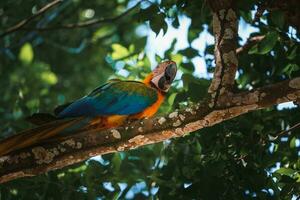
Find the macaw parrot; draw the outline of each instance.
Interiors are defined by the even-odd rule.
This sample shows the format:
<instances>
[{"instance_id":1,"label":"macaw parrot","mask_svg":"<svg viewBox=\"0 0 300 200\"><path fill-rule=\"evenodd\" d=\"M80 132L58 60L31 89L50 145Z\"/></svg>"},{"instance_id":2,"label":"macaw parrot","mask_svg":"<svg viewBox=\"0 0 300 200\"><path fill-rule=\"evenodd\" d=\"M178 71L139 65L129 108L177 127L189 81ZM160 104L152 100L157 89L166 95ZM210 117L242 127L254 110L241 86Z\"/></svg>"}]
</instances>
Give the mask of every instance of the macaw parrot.
<instances>
[{"instance_id":1,"label":"macaw parrot","mask_svg":"<svg viewBox=\"0 0 300 200\"><path fill-rule=\"evenodd\" d=\"M0 156L29 146L38 144L42 142L46 142L52 138L57 137L80 130L95 127L99 130L120 126L127 120L135 120L153 116L158 110L176 75L177 69L176 63L172 61L166 61L159 64L142 82L129 80L125 81L114 79L109 81L105 84L95 89L89 94L71 103L59 106L54 111L54 115L43 113L36 113L27 119L32 123L38 125L38 127L24 131L14 136L7 138L0 142Z\"/></svg>"}]
</instances>

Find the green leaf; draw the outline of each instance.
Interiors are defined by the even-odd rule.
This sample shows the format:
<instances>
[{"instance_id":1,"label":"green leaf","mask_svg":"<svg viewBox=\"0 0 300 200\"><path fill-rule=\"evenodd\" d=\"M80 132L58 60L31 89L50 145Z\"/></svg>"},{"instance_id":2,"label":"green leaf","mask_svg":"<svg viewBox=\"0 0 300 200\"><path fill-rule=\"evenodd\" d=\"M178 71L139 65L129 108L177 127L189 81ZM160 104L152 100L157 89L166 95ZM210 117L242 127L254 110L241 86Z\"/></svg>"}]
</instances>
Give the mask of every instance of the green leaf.
<instances>
[{"instance_id":1,"label":"green leaf","mask_svg":"<svg viewBox=\"0 0 300 200\"><path fill-rule=\"evenodd\" d=\"M207 45L205 50L205 54L209 54L213 55L214 53L215 46L213 45Z\"/></svg>"},{"instance_id":2,"label":"green leaf","mask_svg":"<svg viewBox=\"0 0 300 200\"><path fill-rule=\"evenodd\" d=\"M190 62L188 63L182 63L179 65L181 70L185 73L193 73L195 69L194 64Z\"/></svg>"},{"instance_id":3,"label":"green leaf","mask_svg":"<svg viewBox=\"0 0 300 200\"><path fill-rule=\"evenodd\" d=\"M19 56L20 61L24 63L25 64L30 64L32 62L34 55L32 47L30 43L26 43L21 47L20 51Z\"/></svg>"},{"instance_id":4,"label":"green leaf","mask_svg":"<svg viewBox=\"0 0 300 200\"><path fill-rule=\"evenodd\" d=\"M152 66L151 65L151 63L148 57L147 58L146 54L143 60L143 64L144 68Z\"/></svg>"},{"instance_id":5,"label":"green leaf","mask_svg":"<svg viewBox=\"0 0 300 200\"><path fill-rule=\"evenodd\" d=\"M119 173L119 172L121 165L122 162L121 155L120 153L115 153L112 159L112 162L114 170L115 173Z\"/></svg>"},{"instance_id":6,"label":"green leaf","mask_svg":"<svg viewBox=\"0 0 300 200\"><path fill-rule=\"evenodd\" d=\"M144 49L147 41L147 37L145 36L143 37L141 37L134 41L135 50L136 49Z\"/></svg>"},{"instance_id":7,"label":"green leaf","mask_svg":"<svg viewBox=\"0 0 300 200\"><path fill-rule=\"evenodd\" d=\"M177 63L178 66L182 61L183 58L181 54L171 54L170 58L171 56L171 60L172 60Z\"/></svg>"},{"instance_id":8,"label":"green leaf","mask_svg":"<svg viewBox=\"0 0 300 200\"><path fill-rule=\"evenodd\" d=\"M271 51L276 44L278 39L278 33L276 32L269 32L262 41L255 45L249 50L249 54L265 54Z\"/></svg>"},{"instance_id":9,"label":"green leaf","mask_svg":"<svg viewBox=\"0 0 300 200\"><path fill-rule=\"evenodd\" d=\"M183 86L188 92L188 97L193 101L197 101L203 98L207 95L207 90L209 85L209 81L206 79L202 79L196 78L192 75L188 73L184 73L181 78L183 82ZM198 92L193 92L196 91Z\"/></svg>"},{"instance_id":10,"label":"green leaf","mask_svg":"<svg viewBox=\"0 0 300 200\"><path fill-rule=\"evenodd\" d=\"M87 166L85 165L81 165L75 168L68 169L68 172L71 172L76 173L85 171L87 168Z\"/></svg>"},{"instance_id":11,"label":"green leaf","mask_svg":"<svg viewBox=\"0 0 300 200\"><path fill-rule=\"evenodd\" d=\"M112 57L114 59L118 59L128 56L130 52L128 51L126 47L125 47L120 44L112 44L112 50L113 48Z\"/></svg>"},{"instance_id":12,"label":"green leaf","mask_svg":"<svg viewBox=\"0 0 300 200\"><path fill-rule=\"evenodd\" d=\"M276 32L269 32L266 36L258 45L258 53L261 54L265 54L271 51L275 45L278 39L278 33Z\"/></svg>"},{"instance_id":13,"label":"green leaf","mask_svg":"<svg viewBox=\"0 0 300 200\"><path fill-rule=\"evenodd\" d=\"M290 77L292 76L290 75L294 72L299 70L300 68L297 64L293 63L289 63L283 70L282 72L286 74Z\"/></svg>"},{"instance_id":14,"label":"green leaf","mask_svg":"<svg viewBox=\"0 0 300 200\"><path fill-rule=\"evenodd\" d=\"M285 17L283 12L278 10L276 11L274 11L270 12L270 17L272 22L280 28L283 28L285 20Z\"/></svg>"},{"instance_id":15,"label":"green leaf","mask_svg":"<svg viewBox=\"0 0 300 200\"><path fill-rule=\"evenodd\" d=\"M96 30L93 34L92 38L92 42L96 42L98 39L102 39L101 38L113 33L114 31L115 33L116 29L114 26L112 26L106 25L108 26L104 26Z\"/></svg>"},{"instance_id":16,"label":"green leaf","mask_svg":"<svg viewBox=\"0 0 300 200\"><path fill-rule=\"evenodd\" d=\"M179 23L178 17L175 17L174 22L173 20L172 25L174 28L178 28L180 24Z\"/></svg>"},{"instance_id":17,"label":"green leaf","mask_svg":"<svg viewBox=\"0 0 300 200\"><path fill-rule=\"evenodd\" d=\"M187 48L183 50L181 50L177 53L183 54L181 55L185 56L189 58L193 58L199 55L197 50L191 47Z\"/></svg>"},{"instance_id":18,"label":"green leaf","mask_svg":"<svg viewBox=\"0 0 300 200\"><path fill-rule=\"evenodd\" d=\"M193 81L195 81L196 78L190 74L188 73L184 73L181 78L181 79L183 82L183 87L187 89L189 83Z\"/></svg>"},{"instance_id":19,"label":"green leaf","mask_svg":"<svg viewBox=\"0 0 300 200\"><path fill-rule=\"evenodd\" d=\"M195 151L196 149L197 154L201 154L202 150L202 147L200 143L199 142L199 141L196 142L196 146Z\"/></svg>"},{"instance_id":20,"label":"green leaf","mask_svg":"<svg viewBox=\"0 0 300 200\"><path fill-rule=\"evenodd\" d=\"M295 58L297 55L297 51L298 45L297 47L296 45L292 47L288 52L288 54L287 59L291 60Z\"/></svg>"},{"instance_id":21,"label":"green leaf","mask_svg":"<svg viewBox=\"0 0 300 200\"><path fill-rule=\"evenodd\" d=\"M252 23L252 18L251 11L240 11L240 14L246 22L251 23Z\"/></svg>"},{"instance_id":22,"label":"green leaf","mask_svg":"<svg viewBox=\"0 0 300 200\"><path fill-rule=\"evenodd\" d=\"M135 48L134 44L130 44L129 49L129 53L133 53L135 49Z\"/></svg>"},{"instance_id":23,"label":"green leaf","mask_svg":"<svg viewBox=\"0 0 300 200\"><path fill-rule=\"evenodd\" d=\"M250 48L248 52L250 54L256 54L258 51L258 45L256 44Z\"/></svg>"},{"instance_id":24,"label":"green leaf","mask_svg":"<svg viewBox=\"0 0 300 200\"><path fill-rule=\"evenodd\" d=\"M195 30L191 30L191 28L188 32L188 39L189 43L192 43L197 37L198 39L199 33L199 32Z\"/></svg>"},{"instance_id":25,"label":"green leaf","mask_svg":"<svg viewBox=\"0 0 300 200\"><path fill-rule=\"evenodd\" d=\"M275 171L275 172L280 174L283 175L291 176L295 174L297 171L290 168L281 168Z\"/></svg>"},{"instance_id":26,"label":"green leaf","mask_svg":"<svg viewBox=\"0 0 300 200\"><path fill-rule=\"evenodd\" d=\"M36 108L40 107L39 106L39 102L40 103L39 99L32 99L26 102L26 106L31 109Z\"/></svg>"},{"instance_id":27,"label":"green leaf","mask_svg":"<svg viewBox=\"0 0 300 200\"><path fill-rule=\"evenodd\" d=\"M155 54L155 58L156 62L160 63L162 60L162 59L159 55Z\"/></svg>"},{"instance_id":28,"label":"green leaf","mask_svg":"<svg viewBox=\"0 0 300 200\"><path fill-rule=\"evenodd\" d=\"M177 94L178 93L173 93L169 96L168 101L169 105L171 105L172 106L174 102L175 98Z\"/></svg>"},{"instance_id":29,"label":"green leaf","mask_svg":"<svg viewBox=\"0 0 300 200\"><path fill-rule=\"evenodd\" d=\"M54 85L56 84L58 80L56 74L52 73L54 72L49 71L45 71L41 73L41 79L46 83L50 85Z\"/></svg>"},{"instance_id":30,"label":"green leaf","mask_svg":"<svg viewBox=\"0 0 300 200\"><path fill-rule=\"evenodd\" d=\"M154 16L150 21L150 26L153 31L157 34L159 34L160 30L163 29L163 33L166 33L167 29L167 25L165 21L165 15L162 13L161 13L154 15Z\"/></svg>"},{"instance_id":31,"label":"green leaf","mask_svg":"<svg viewBox=\"0 0 300 200\"><path fill-rule=\"evenodd\" d=\"M290 148L296 148L296 142L297 138L295 137L293 137L290 142Z\"/></svg>"},{"instance_id":32,"label":"green leaf","mask_svg":"<svg viewBox=\"0 0 300 200\"><path fill-rule=\"evenodd\" d=\"M152 16L157 14L159 12L159 8L156 4L152 4L152 5L145 9L141 9L139 13L137 14L137 18L142 21L146 21L152 18Z\"/></svg>"}]
</instances>

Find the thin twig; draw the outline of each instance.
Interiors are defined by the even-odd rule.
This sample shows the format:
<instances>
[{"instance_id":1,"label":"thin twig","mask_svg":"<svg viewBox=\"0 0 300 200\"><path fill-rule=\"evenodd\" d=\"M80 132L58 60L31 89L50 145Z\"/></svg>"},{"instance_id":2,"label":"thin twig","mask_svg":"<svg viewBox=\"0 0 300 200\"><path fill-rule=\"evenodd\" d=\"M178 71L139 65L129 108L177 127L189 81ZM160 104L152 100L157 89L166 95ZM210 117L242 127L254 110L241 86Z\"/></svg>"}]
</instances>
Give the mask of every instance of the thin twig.
<instances>
[{"instance_id":1,"label":"thin twig","mask_svg":"<svg viewBox=\"0 0 300 200\"><path fill-rule=\"evenodd\" d=\"M246 51L247 51L253 46L265 38L265 36L263 35L261 36L255 36L248 39L246 43L242 46L236 49L236 54L240 54Z\"/></svg>"},{"instance_id":2,"label":"thin twig","mask_svg":"<svg viewBox=\"0 0 300 200\"><path fill-rule=\"evenodd\" d=\"M1 34L0 33L0 38L1 38L7 35L17 31L21 29L27 24L35 18L41 15L51 8L62 2L62 0L55 0L51 2L43 7L34 14L29 17L25 19L24 19L15 25L9 28Z\"/></svg>"},{"instance_id":3,"label":"thin twig","mask_svg":"<svg viewBox=\"0 0 300 200\"><path fill-rule=\"evenodd\" d=\"M123 13L117 16L109 18L95 19L89 20L84 22L71 24L65 24L57 26L49 27L35 28L23 27L19 30L36 31L50 31L64 29L85 28L83 27L93 26L98 24L109 23L113 22L127 15L140 5L140 3L143 1L139 1L138 3Z\"/></svg>"},{"instance_id":4,"label":"thin twig","mask_svg":"<svg viewBox=\"0 0 300 200\"><path fill-rule=\"evenodd\" d=\"M291 131L300 127L300 122L296 124L287 130L284 130L280 132L277 134L276 134L275 138L276 136L276 138L286 134L287 133Z\"/></svg>"},{"instance_id":5,"label":"thin twig","mask_svg":"<svg viewBox=\"0 0 300 200\"><path fill-rule=\"evenodd\" d=\"M277 140L277 139L291 131L300 127L300 122L296 124L290 128L286 130L284 130L280 132L274 136L273 135L269 135L269 140L273 141Z\"/></svg>"}]
</instances>

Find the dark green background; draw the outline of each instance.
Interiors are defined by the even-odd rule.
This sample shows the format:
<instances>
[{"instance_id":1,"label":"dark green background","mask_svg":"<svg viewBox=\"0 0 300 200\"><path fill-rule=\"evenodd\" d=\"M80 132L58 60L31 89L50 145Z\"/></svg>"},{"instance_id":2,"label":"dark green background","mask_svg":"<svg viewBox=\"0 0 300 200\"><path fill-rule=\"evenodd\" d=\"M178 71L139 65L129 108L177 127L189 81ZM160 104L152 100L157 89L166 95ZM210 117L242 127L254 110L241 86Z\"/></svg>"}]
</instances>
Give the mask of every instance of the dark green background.
<instances>
[{"instance_id":1,"label":"dark green background","mask_svg":"<svg viewBox=\"0 0 300 200\"><path fill-rule=\"evenodd\" d=\"M76 165L35 177L19 179L0 185L0 199L142 199L292 199L300 196L300 187L299 130L295 130L274 141L270 141L271 136L299 122L300 116L299 107L278 111L276 106L244 115L210 128L206 128L181 138L143 147L136 150L106 155ZM31 126L23 118L35 112L51 112L55 106L82 96L110 78L126 78L114 75L121 67L129 72L127 79L142 79L151 70L149 58L143 53L147 38L138 35L136 29L141 25L148 25L157 34L162 27L164 33L168 27L164 19L170 20L175 28L179 25L178 17L185 15L192 20L188 33L189 44L198 37L206 24L210 33L212 18L208 5L200 0L162 0L161 3L150 3L145 1L128 15L116 21L78 29L47 31L18 31L0 39L0 133L2 138L6 137ZM299 64L300 55L299 34L291 30L282 12L264 12L260 22L255 25L260 30L251 35L266 35L265 39L254 47L250 51L239 56L239 75L236 86L241 90L247 90L276 82L300 75ZM176 40L162 58L156 55L156 60L176 58L182 75L183 85L176 81L160 111L160 115L191 102L198 102L206 96L210 80L196 78L193 74L195 68L190 59L200 56L205 59L208 71L212 72L214 68L213 53L213 46L207 46L203 55L196 49L188 47L178 52L173 51ZM92 9L96 12L93 18L109 18L123 13L129 4L134 5L136 1L118 0L103 1L67 0L29 23L26 27L38 28L87 21L87 9ZM0 5L0 33L29 16L48 2L44 0L1 0ZM237 7L238 15L250 24L257 0L239 1Z\"/></svg>"}]
</instances>

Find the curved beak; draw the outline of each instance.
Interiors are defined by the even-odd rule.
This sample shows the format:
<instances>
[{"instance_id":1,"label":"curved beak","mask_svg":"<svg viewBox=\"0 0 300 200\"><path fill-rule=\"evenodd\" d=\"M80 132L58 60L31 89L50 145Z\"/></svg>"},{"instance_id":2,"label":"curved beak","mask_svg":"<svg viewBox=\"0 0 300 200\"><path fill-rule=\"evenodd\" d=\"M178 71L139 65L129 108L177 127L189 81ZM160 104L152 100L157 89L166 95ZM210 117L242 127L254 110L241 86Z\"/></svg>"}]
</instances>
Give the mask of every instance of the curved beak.
<instances>
[{"instance_id":1,"label":"curved beak","mask_svg":"<svg viewBox=\"0 0 300 200\"><path fill-rule=\"evenodd\" d=\"M173 64L168 65L165 70L165 74L164 75L166 79L166 82L169 84L171 84L175 78L177 72L177 68L176 63L171 63Z\"/></svg>"},{"instance_id":2,"label":"curved beak","mask_svg":"<svg viewBox=\"0 0 300 200\"><path fill-rule=\"evenodd\" d=\"M177 67L175 63L170 63L165 69L165 70L164 74L160 77L158 82L158 86L162 91L167 92L169 89L172 83L175 78L177 71Z\"/></svg>"},{"instance_id":3,"label":"curved beak","mask_svg":"<svg viewBox=\"0 0 300 200\"><path fill-rule=\"evenodd\" d=\"M152 79L151 82L160 90L164 92L167 92L169 89L172 83L175 78L177 71L177 67L175 62L171 61L166 61L164 62L159 64L155 70L154 71L155 75Z\"/></svg>"}]
</instances>

